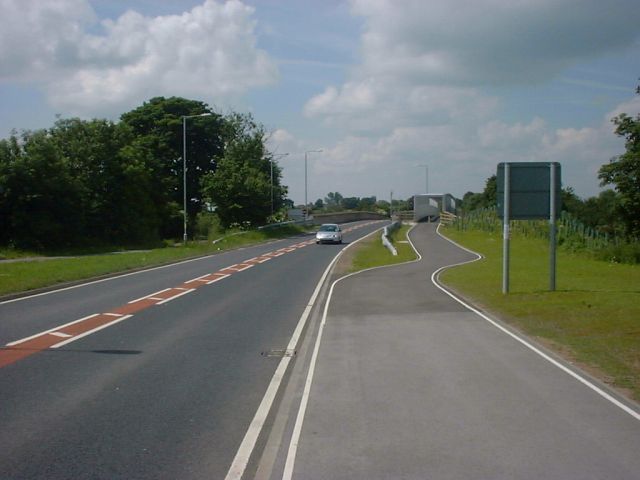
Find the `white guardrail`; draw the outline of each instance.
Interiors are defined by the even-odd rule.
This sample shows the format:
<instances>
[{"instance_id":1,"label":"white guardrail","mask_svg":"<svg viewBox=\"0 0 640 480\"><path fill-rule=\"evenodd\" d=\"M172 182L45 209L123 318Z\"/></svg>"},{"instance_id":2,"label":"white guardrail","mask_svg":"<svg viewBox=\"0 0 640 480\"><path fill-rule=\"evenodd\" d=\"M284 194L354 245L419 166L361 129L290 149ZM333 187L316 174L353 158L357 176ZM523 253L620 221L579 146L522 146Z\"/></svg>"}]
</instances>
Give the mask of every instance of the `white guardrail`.
<instances>
[{"instance_id":1,"label":"white guardrail","mask_svg":"<svg viewBox=\"0 0 640 480\"><path fill-rule=\"evenodd\" d=\"M401 224L398 220L389 225L384 227L382 235L382 242L385 247L393 254L391 255L397 256L397 251L393 245L388 238L389 234L399 228Z\"/></svg>"}]
</instances>

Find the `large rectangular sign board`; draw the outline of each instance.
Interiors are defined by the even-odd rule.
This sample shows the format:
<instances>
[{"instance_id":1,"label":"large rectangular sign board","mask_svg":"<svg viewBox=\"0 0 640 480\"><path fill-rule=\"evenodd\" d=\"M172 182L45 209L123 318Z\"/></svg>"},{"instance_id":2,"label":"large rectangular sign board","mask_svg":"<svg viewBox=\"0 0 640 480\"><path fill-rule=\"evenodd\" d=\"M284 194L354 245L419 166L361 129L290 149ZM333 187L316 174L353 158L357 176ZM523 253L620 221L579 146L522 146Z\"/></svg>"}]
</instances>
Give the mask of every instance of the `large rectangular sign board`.
<instances>
[{"instance_id":1,"label":"large rectangular sign board","mask_svg":"<svg viewBox=\"0 0 640 480\"><path fill-rule=\"evenodd\" d=\"M510 256L509 252L510 234L510 220L549 219L550 255L550 290L554 292L556 285L556 217L561 207L561 185L560 164L556 162L507 162L498 164L497 175L497 212L503 223L503 293L509 293L509 270Z\"/></svg>"},{"instance_id":2,"label":"large rectangular sign board","mask_svg":"<svg viewBox=\"0 0 640 480\"><path fill-rule=\"evenodd\" d=\"M561 168L558 162L509 162L509 187L510 209L509 216L511 220L550 219L551 167L555 166L555 210L556 214L560 212L561 204ZM505 163L499 163L497 170L497 211L499 218L503 218L504 210Z\"/></svg>"}]
</instances>

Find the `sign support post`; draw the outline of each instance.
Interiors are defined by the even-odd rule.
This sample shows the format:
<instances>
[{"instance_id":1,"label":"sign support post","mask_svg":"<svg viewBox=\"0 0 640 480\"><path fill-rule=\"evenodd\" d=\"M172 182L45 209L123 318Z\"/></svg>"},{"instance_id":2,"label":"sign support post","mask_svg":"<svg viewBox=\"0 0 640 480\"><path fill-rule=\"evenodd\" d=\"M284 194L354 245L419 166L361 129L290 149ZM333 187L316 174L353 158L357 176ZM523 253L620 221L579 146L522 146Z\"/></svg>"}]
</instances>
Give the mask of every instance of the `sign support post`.
<instances>
[{"instance_id":1,"label":"sign support post","mask_svg":"<svg viewBox=\"0 0 640 480\"><path fill-rule=\"evenodd\" d=\"M509 262L510 220L509 216L510 198L510 167L509 163L505 163L504 170L504 194L503 217L503 272L502 293L506 295L509 291Z\"/></svg>"},{"instance_id":2,"label":"sign support post","mask_svg":"<svg viewBox=\"0 0 640 480\"><path fill-rule=\"evenodd\" d=\"M549 252L550 258L550 291L556 291L556 187L555 189L556 181L556 163L550 163L550 216L549 214L550 240Z\"/></svg>"}]
</instances>

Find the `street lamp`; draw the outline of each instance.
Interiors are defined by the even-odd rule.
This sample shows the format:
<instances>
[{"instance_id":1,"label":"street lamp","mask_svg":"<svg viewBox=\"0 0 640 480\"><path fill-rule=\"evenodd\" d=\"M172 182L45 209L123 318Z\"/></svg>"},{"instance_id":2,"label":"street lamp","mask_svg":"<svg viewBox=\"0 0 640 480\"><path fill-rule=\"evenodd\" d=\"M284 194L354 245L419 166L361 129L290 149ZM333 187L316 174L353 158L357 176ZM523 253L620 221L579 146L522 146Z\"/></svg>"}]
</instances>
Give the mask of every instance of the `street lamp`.
<instances>
[{"instance_id":1,"label":"street lamp","mask_svg":"<svg viewBox=\"0 0 640 480\"><path fill-rule=\"evenodd\" d=\"M305 151L305 223L308 219L308 209L307 190L307 157L308 153L318 153L322 152L322 148L317 150L311 150Z\"/></svg>"},{"instance_id":2,"label":"street lamp","mask_svg":"<svg viewBox=\"0 0 640 480\"><path fill-rule=\"evenodd\" d=\"M205 113L201 114L195 115L182 116L183 124L183 196L184 222L183 239L185 246L187 242L187 193L186 170L187 172L186 163L186 158L187 154L186 145L186 120L190 118L202 117L211 116L213 113Z\"/></svg>"},{"instance_id":3,"label":"street lamp","mask_svg":"<svg viewBox=\"0 0 640 480\"><path fill-rule=\"evenodd\" d=\"M424 164L420 164L422 165L415 165L418 167L424 167L425 169L425 186L426 190L425 193L427 194L429 193L428 180L428 165Z\"/></svg>"},{"instance_id":4,"label":"street lamp","mask_svg":"<svg viewBox=\"0 0 640 480\"><path fill-rule=\"evenodd\" d=\"M270 160L271 166L271 215L273 218L274 211L274 207L273 186L273 158L277 156L278 157L282 157L287 156L290 154L288 153L282 153L278 154L273 154L271 157L271 162Z\"/></svg>"}]
</instances>

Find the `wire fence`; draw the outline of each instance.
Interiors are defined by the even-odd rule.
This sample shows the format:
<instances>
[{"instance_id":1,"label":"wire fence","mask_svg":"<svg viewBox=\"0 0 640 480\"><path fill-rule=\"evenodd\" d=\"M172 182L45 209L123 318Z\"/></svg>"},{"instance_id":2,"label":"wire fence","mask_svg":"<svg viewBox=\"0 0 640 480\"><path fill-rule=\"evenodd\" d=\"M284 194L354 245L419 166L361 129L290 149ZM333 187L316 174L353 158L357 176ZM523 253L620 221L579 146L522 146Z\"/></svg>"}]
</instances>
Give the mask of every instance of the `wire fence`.
<instances>
[{"instance_id":1,"label":"wire fence","mask_svg":"<svg viewBox=\"0 0 640 480\"><path fill-rule=\"evenodd\" d=\"M614 246L618 246L621 242L619 238L598 231L584 224L573 217L568 212L563 211L557 221L557 229L556 236L558 244L571 250L599 250ZM493 233L502 232L502 221L498 216L495 208L474 210L456 218L452 225L456 229L461 231L472 230L478 230ZM548 238L550 226L548 220L511 220L510 225L510 231L523 237L538 238Z\"/></svg>"}]
</instances>

